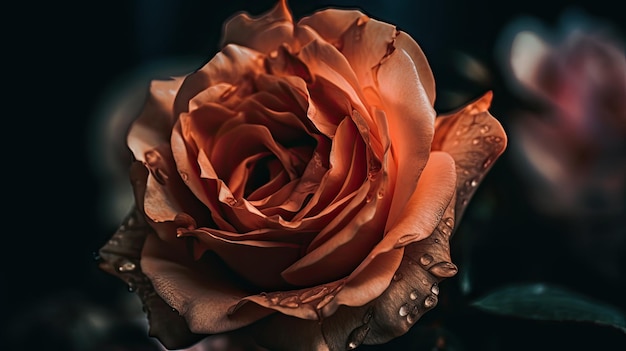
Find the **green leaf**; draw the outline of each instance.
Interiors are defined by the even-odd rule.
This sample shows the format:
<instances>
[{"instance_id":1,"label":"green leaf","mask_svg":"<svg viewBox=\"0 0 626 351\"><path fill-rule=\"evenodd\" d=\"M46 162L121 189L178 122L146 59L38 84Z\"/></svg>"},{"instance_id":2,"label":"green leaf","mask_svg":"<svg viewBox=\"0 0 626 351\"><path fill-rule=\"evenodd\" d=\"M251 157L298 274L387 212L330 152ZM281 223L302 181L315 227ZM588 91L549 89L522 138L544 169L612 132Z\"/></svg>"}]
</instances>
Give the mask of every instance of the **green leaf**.
<instances>
[{"instance_id":1,"label":"green leaf","mask_svg":"<svg viewBox=\"0 0 626 351\"><path fill-rule=\"evenodd\" d=\"M565 321L588 322L614 327L626 333L626 314L615 307L561 287L539 283L532 284L510 285L495 291L471 303L472 306L491 313L545 321Z\"/></svg>"}]
</instances>

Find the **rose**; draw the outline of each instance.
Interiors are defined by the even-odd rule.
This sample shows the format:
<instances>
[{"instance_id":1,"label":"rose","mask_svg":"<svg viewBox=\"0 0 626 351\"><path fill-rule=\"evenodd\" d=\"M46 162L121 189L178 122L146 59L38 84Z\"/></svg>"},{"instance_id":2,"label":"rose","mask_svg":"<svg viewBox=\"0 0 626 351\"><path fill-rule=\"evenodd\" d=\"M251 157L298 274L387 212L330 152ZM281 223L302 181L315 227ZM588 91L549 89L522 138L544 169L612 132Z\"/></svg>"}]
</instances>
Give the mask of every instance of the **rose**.
<instances>
[{"instance_id":1,"label":"rose","mask_svg":"<svg viewBox=\"0 0 626 351\"><path fill-rule=\"evenodd\" d=\"M257 343L271 349L342 349L385 342L406 332L421 315L436 305L440 280L457 272L450 259L448 242L457 221L479 182L506 146L506 137L499 123L488 113L491 92L454 113L436 118L434 78L422 50L408 34L356 11L328 9L294 22L284 0L272 10L256 19L242 13L229 20L224 27L222 50L204 66L186 76L153 81L144 108L130 128L127 141L135 160L130 171L137 207L101 251L102 268L124 279L142 298L150 320L150 331L168 348L188 346L204 334L236 333L254 337Z\"/></svg>"},{"instance_id":2,"label":"rose","mask_svg":"<svg viewBox=\"0 0 626 351\"><path fill-rule=\"evenodd\" d=\"M574 16L567 12L562 15L560 28L549 28L537 20L519 19L510 24L510 39L503 35L502 60L509 86L525 101L536 107L512 114L512 131L516 136L513 150L522 178L528 182L531 203L542 213L558 217L572 216L577 218L598 216L604 224L609 216L621 223L626 191L626 145L626 63L623 43L610 30L610 23L582 14ZM578 224L574 231L581 230Z\"/></svg>"}]
</instances>

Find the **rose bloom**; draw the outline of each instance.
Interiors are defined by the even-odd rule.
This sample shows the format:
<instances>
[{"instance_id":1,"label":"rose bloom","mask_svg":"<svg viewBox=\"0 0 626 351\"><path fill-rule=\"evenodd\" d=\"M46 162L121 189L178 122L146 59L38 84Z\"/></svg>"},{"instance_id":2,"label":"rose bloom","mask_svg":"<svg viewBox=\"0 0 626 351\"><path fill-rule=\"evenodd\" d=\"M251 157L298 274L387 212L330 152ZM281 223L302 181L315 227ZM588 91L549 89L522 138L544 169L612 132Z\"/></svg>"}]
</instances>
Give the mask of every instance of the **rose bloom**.
<instances>
[{"instance_id":1,"label":"rose bloom","mask_svg":"<svg viewBox=\"0 0 626 351\"><path fill-rule=\"evenodd\" d=\"M505 53L510 86L516 88L520 96L534 105L534 109L523 110L512 125L512 132L517 136L514 151L519 166L530 186L533 202L540 211L551 215L575 217L605 215L620 217L624 210L626 190L626 61L625 48L621 40L611 32L609 24L584 14L563 13L559 28L546 28L539 22L514 34Z\"/></svg>"},{"instance_id":2,"label":"rose bloom","mask_svg":"<svg viewBox=\"0 0 626 351\"><path fill-rule=\"evenodd\" d=\"M134 158L130 171L136 206L113 237L100 249L101 268L123 279L141 297L150 322L150 332L167 348L189 347L206 335L230 335L273 350L351 350L362 344L381 344L403 334L438 301L439 281L458 272L450 257L449 238L478 184L505 148L507 140L501 125L490 115L491 92L452 113L436 117L434 76L420 47L409 35L386 23L372 19L357 10L325 9L295 22L284 0L256 19L244 13L234 16L224 25L222 49L202 67L185 76L153 81L142 111L131 126L126 140Z\"/></svg>"}]
</instances>

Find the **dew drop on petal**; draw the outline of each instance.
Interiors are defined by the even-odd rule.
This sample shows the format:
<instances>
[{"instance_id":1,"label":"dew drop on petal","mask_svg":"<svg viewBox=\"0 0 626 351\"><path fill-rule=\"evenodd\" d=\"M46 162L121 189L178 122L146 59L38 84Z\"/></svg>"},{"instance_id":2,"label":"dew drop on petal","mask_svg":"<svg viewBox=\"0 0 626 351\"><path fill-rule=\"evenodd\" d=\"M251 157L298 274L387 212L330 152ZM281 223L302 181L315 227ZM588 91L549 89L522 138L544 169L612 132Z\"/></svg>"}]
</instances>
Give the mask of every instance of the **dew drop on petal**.
<instances>
[{"instance_id":1,"label":"dew drop on petal","mask_svg":"<svg viewBox=\"0 0 626 351\"><path fill-rule=\"evenodd\" d=\"M437 283L435 283L431 288L431 293L435 295L438 295L440 290L439 291L439 287Z\"/></svg>"},{"instance_id":2,"label":"dew drop on petal","mask_svg":"<svg viewBox=\"0 0 626 351\"><path fill-rule=\"evenodd\" d=\"M367 323L358 327L351 332L348 337L348 341L346 345L346 350L353 350L360 346L365 339L370 330L370 327Z\"/></svg>"},{"instance_id":3,"label":"dew drop on petal","mask_svg":"<svg viewBox=\"0 0 626 351\"><path fill-rule=\"evenodd\" d=\"M444 219L444 222L447 226L452 228L454 225L454 219L451 217L446 217L448 218Z\"/></svg>"},{"instance_id":4,"label":"dew drop on petal","mask_svg":"<svg viewBox=\"0 0 626 351\"><path fill-rule=\"evenodd\" d=\"M410 309L408 304L403 304L400 308L398 313L399 313L400 316L405 316L409 314Z\"/></svg>"},{"instance_id":5,"label":"dew drop on petal","mask_svg":"<svg viewBox=\"0 0 626 351\"><path fill-rule=\"evenodd\" d=\"M430 308L436 305L437 301L437 297L433 295L429 295L424 301L424 307L429 308Z\"/></svg>"},{"instance_id":6,"label":"dew drop on petal","mask_svg":"<svg viewBox=\"0 0 626 351\"><path fill-rule=\"evenodd\" d=\"M421 256L420 259L419 258L421 264L425 266L431 263L433 259L433 257L429 254L425 254Z\"/></svg>"},{"instance_id":7,"label":"dew drop on petal","mask_svg":"<svg viewBox=\"0 0 626 351\"><path fill-rule=\"evenodd\" d=\"M135 270L136 267L135 263L134 263L130 261L123 261L118 267L118 271L121 272L129 272Z\"/></svg>"}]
</instances>

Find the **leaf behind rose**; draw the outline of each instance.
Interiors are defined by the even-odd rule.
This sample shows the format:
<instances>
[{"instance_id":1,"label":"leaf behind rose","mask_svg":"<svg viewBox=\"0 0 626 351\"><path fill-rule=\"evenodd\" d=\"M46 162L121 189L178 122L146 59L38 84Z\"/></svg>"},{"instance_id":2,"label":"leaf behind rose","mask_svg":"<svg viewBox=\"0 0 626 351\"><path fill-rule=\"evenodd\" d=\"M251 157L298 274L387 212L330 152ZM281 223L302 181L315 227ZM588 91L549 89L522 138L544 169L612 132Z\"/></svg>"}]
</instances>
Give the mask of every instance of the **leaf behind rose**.
<instances>
[{"instance_id":1,"label":"leaf behind rose","mask_svg":"<svg viewBox=\"0 0 626 351\"><path fill-rule=\"evenodd\" d=\"M588 322L617 328L626 334L626 315L616 307L593 299L584 295L558 286L539 283L528 284L510 285L490 293L472 302L471 306L487 312L530 319L548 321Z\"/></svg>"}]
</instances>

